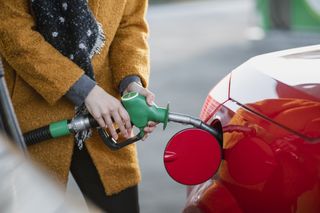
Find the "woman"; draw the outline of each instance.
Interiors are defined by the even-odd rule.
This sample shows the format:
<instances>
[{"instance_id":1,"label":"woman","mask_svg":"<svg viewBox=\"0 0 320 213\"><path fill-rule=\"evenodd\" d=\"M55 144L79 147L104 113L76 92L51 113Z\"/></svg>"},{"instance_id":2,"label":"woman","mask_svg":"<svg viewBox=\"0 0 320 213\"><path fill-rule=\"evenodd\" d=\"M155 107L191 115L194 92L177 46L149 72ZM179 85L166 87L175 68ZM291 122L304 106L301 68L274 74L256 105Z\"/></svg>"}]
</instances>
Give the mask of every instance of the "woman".
<instances>
[{"instance_id":1,"label":"woman","mask_svg":"<svg viewBox=\"0 0 320 213\"><path fill-rule=\"evenodd\" d=\"M0 0L0 52L3 59L6 73L6 79L14 107L23 132L29 131L52 122L72 117L76 114L91 113L101 126L108 128L113 138L118 139L112 122L112 118L121 131L122 138L130 137L131 127L130 118L118 99L121 93L135 91L140 93L146 97L148 104L152 104L154 96L147 88L149 73L148 46L146 41L148 31L145 16L147 5L147 0L84 0ZM82 192L91 200L105 211L114 212L139 212L137 189L140 177L135 145L131 145L119 151L110 151L101 141L94 130L91 135L87 132L82 132L74 137L52 140L30 147L29 152L35 160L46 167L61 182L66 183L68 175L70 169ZM156 126L153 122L144 131L150 134Z\"/></svg>"}]
</instances>

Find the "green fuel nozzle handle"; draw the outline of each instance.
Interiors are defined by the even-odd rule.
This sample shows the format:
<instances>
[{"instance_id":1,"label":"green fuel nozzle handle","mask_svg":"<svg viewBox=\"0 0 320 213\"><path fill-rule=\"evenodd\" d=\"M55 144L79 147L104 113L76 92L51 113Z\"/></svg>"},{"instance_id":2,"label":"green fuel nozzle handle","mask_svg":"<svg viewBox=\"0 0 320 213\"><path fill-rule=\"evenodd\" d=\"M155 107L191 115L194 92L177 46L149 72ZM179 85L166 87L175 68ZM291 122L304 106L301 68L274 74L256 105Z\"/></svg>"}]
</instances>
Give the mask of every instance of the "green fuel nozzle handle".
<instances>
[{"instance_id":1,"label":"green fuel nozzle handle","mask_svg":"<svg viewBox=\"0 0 320 213\"><path fill-rule=\"evenodd\" d=\"M100 128L98 132L102 140L109 148L113 150L117 150L122 148L128 145L136 142L142 139L144 135L144 131L143 129L147 126L149 121L155 121L153 122L163 123L163 128L165 129L168 122L169 110L169 104L166 108L162 108L155 105L149 106L146 101L146 98L138 93L134 92L124 95L121 99L122 103L124 107L127 111L130 117L130 119L133 125L140 129L139 133L133 137L119 143L112 138L106 131Z\"/></svg>"},{"instance_id":2,"label":"green fuel nozzle handle","mask_svg":"<svg viewBox=\"0 0 320 213\"><path fill-rule=\"evenodd\" d=\"M158 107L155 105L149 106L146 101L145 97L136 92L132 92L125 95L120 99L124 107L127 111L130 117L131 123L135 126L140 129L139 133L133 137L119 143L112 138L105 130L99 129L98 132L100 136L103 141L109 148L113 150L117 150L122 148L128 145L136 142L142 139L144 135L144 131L143 129L147 126L149 121L155 121L153 122L163 123L163 128L165 129L168 122L169 109L169 105L165 108Z\"/></svg>"},{"instance_id":3,"label":"green fuel nozzle handle","mask_svg":"<svg viewBox=\"0 0 320 213\"><path fill-rule=\"evenodd\" d=\"M145 97L136 92L132 92L123 96L121 99L123 105L127 111L130 117L131 123L142 131L147 126L149 121L151 121L159 123L163 123L163 129L165 129L167 125L168 121L169 110L169 106L168 104L166 108L159 107L155 105L149 106L146 101Z\"/></svg>"}]
</instances>

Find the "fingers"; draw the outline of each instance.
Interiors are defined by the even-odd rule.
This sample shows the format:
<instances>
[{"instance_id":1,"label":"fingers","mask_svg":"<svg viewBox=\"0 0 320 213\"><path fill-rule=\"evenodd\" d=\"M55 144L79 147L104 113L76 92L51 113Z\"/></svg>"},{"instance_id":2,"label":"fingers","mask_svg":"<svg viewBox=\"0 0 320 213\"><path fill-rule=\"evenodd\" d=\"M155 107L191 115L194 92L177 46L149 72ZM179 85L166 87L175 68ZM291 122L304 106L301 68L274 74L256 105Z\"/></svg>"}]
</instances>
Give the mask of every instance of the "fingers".
<instances>
[{"instance_id":1,"label":"fingers","mask_svg":"<svg viewBox=\"0 0 320 213\"><path fill-rule=\"evenodd\" d=\"M85 100L85 104L88 110L98 123L100 127L104 128L108 128L113 138L117 140L118 136L114 127L113 121L117 124L123 136L127 138L132 129L131 125L130 118L128 114L121 104L120 101L115 98L106 92L100 87L96 85L88 95Z\"/></svg>"},{"instance_id":2,"label":"fingers","mask_svg":"<svg viewBox=\"0 0 320 213\"><path fill-rule=\"evenodd\" d=\"M150 106L153 105L155 99L155 95L151 92L149 90L146 96L146 100L147 102Z\"/></svg>"},{"instance_id":3,"label":"fingers","mask_svg":"<svg viewBox=\"0 0 320 213\"><path fill-rule=\"evenodd\" d=\"M152 105L153 105L155 99L155 95L147 89L144 88L140 90L140 94L146 97L146 100L147 104L151 106Z\"/></svg>"},{"instance_id":4,"label":"fingers","mask_svg":"<svg viewBox=\"0 0 320 213\"><path fill-rule=\"evenodd\" d=\"M156 126L158 123L150 121L148 122L148 126L145 127L144 130L145 133L152 133L156 127Z\"/></svg>"},{"instance_id":5,"label":"fingers","mask_svg":"<svg viewBox=\"0 0 320 213\"><path fill-rule=\"evenodd\" d=\"M115 122L120 130L121 134L126 138L128 138L128 133L120 116L118 112L114 112L113 111L112 116Z\"/></svg>"},{"instance_id":6,"label":"fingers","mask_svg":"<svg viewBox=\"0 0 320 213\"><path fill-rule=\"evenodd\" d=\"M156 127L156 126L158 123L151 121L149 121L148 124L148 126L144 128L145 135L144 136L142 139L143 141L146 140L150 133L152 133Z\"/></svg>"},{"instance_id":7,"label":"fingers","mask_svg":"<svg viewBox=\"0 0 320 213\"><path fill-rule=\"evenodd\" d=\"M118 135L114 126L113 123L116 123L122 135L126 138L128 138L131 133L132 129L130 118L127 112L123 109L119 109L119 111L120 112L111 110L111 114L107 111L100 113L103 116L99 117L99 113L98 111L96 116L93 112L93 116L100 126L100 127L104 128L108 128L112 137L116 140L118 139Z\"/></svg>"},{"instance_id":8,"label":"fingers","mask_svg":"<svg viewBox=\"0 0 320 213\"><path fill-rule=\"evenodd\" d=\"M106 124L103 118L101 117L94 117L95 119L98 123L100 127L105 128L106 126Z\"/></svg>"},{"instance_id":9,"label":"fingers","mask_svg":"<svg viewBox=\"0 0 320 213\"><path fill-rule=\"evenodd\" d=\"M125 90L128 92L137 92L146 97L147 104L151 106L152 105L153 105L155 99L155 95L150 91L146 88L142 87L141 84L135 83L137 82L131 82L133 83L129 84L127 89Z\"/></svg>"},{"instance_id":10,"label":"fingers","mask_svg":"<svg viewBox=\"0 0 320 213\"><path fill-rule=\"evenodd\" d=\"M99 110L97 109L99 108L92 109L91 107L87 107L87 108L89 112L94 118L96 120L100 127L104 128L106 127L106 123L102 116L101 115Z\"/></svg>"},{"instance_id":11,"label":"fingers","mask_svg":"<svg viewBox=\"0 0 320 213\"><path fill-rule=\"evenodd\" d=\"M118 135L114 127L112 120L110 116L107 116L104 118L107 124L107 128L108 128L112 137L116 140L118 139Z\"/></svg>"},{"instance_id":12,"label":"fingers","mask_svg":"<svg viewBox=\"0 0 320 213\"><path fill-rule=\"evenodd\" d=\"M119 110L120 117L121 117L127 131L128 137L131 133L132 129L132 127L129 115L126 110L122 107Z\"/></svg>"}]
</instances>

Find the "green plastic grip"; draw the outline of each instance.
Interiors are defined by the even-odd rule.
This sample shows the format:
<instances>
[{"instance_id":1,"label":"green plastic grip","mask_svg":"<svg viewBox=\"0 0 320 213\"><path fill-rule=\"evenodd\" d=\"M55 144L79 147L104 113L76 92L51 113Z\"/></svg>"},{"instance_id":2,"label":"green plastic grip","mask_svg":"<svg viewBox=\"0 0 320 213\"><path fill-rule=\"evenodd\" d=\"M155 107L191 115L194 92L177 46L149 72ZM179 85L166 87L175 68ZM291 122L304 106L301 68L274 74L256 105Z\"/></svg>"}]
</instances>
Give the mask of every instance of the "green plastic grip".
<instances>
[{"instance_id":1,"label":"green plastic grip","mask_svg":"<svg viewBox=\"0 0 320 213\"><path fill-rule=\"evenodd\" d=\"M68 122L67 120L64 120L56 122L50 124L49 126L49 130L52 137L55 138L56 138L69 135L70 134L71 134L68 127Z\"/></svg>"},{"instance_id":2,"label":"green plastic grip","mask_svg":"<svg viewBox=\"0 0 320 213\"><path fill-rule=\"evenodd\" d=\"M167 125L168 121L169 105L167 105L167 108L162 108L155 105L149 106L146 101L146 98L138 93L134 92L124 95L121 99L122 103L125 108L129 114L132 123L138 128L142 130L143 128L147 126L149 121L155 121L153 122L163 123L163 129L165 129Z\"/></svg>"}]
</instances>

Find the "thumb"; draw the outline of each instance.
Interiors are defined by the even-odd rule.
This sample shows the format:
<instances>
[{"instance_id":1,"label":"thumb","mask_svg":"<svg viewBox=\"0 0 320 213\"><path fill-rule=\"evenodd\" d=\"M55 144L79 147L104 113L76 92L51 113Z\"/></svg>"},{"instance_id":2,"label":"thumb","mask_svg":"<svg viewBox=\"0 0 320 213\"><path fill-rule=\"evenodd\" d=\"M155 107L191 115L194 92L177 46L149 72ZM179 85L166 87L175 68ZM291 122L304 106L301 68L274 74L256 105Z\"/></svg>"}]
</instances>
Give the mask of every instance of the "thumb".
<instances>
[{"instance_id":1,"label":"thumb","mask_svg":"<svg viewBox=\"0 0 320 213\"><path fill-rule=\"evenodd\" d=\"M145 96L146 98L146 100L147 104L151 106L152 105L153 105L155 99L155 95L151 92L146 89L145 88L142 92L141 90L141 94Z\"/></svg>"},{"instance_id":2,"label":"thumb","mask_svg":"<svg viewBox=\"0 0 320 213\"><path fill-rule=\"evenodd\" d=\"M146 97L147 101L147 102L150 106L154 104L155 97L153 96L155 95L149 95Z\"/></svg>"}]
</instances>

